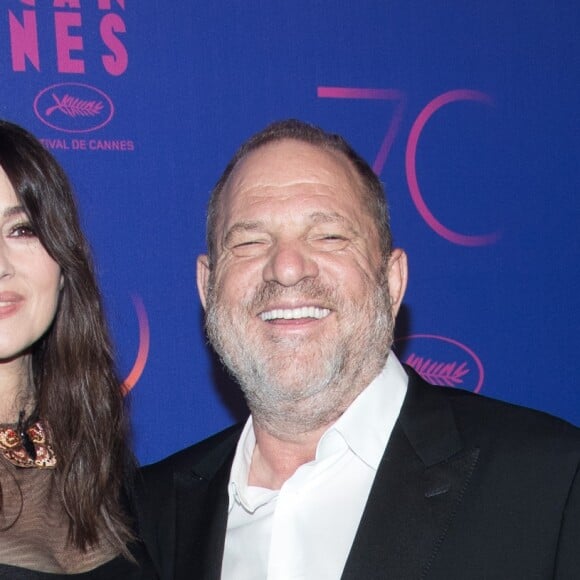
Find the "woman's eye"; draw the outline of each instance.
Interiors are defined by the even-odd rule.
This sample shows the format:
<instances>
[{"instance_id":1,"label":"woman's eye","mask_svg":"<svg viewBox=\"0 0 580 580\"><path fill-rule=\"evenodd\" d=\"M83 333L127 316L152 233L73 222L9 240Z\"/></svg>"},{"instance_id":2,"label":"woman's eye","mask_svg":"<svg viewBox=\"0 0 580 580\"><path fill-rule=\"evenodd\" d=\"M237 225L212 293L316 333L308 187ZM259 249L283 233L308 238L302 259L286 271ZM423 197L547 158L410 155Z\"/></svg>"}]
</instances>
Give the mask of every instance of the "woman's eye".
<instances>
[{"instance_id":1,"label":"woman's eye","mask_svg":"<svg viewBox=\"0 0 580 580\"><path fill-rule=\"evenodd\" d=\"M36 237L36 233L31 225L27 223L22 224L18 224L13 226L10 230L10 237L23 238L27 238Z\"/></svg>"}]
</instances>

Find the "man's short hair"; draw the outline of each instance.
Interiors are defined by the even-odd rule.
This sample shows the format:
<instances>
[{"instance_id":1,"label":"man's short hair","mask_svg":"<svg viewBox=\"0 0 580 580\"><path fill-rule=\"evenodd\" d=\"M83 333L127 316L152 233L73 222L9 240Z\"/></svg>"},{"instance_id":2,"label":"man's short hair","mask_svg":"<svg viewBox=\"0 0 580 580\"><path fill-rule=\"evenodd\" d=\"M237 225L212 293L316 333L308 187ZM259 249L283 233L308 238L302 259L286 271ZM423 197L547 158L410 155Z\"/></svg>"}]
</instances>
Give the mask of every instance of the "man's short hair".
<instances>
[{"instance_id":1,"label":"man's short hair","mask_svg":"<svg viewBox=\"0 0 580 580\"><path fill-rule=\"evenodd\" d=\"M285 140L293 140L306 143L324 150L340 152L349 160L362 182L365 205L377 228L382 256L386 262L392 249L392 236L389 223L389 215L384 188L380 180L368 163L356 152L344 138L337 134L329 133L318 127L296 119L288 119L272 123L243 143L235 153L211 192L206 223L206 240L210 266L214 263L216 256L216 224L219 211L219 202L224 188L235 166L249 153L269 144Z\"/></svg>"}]
</instances>

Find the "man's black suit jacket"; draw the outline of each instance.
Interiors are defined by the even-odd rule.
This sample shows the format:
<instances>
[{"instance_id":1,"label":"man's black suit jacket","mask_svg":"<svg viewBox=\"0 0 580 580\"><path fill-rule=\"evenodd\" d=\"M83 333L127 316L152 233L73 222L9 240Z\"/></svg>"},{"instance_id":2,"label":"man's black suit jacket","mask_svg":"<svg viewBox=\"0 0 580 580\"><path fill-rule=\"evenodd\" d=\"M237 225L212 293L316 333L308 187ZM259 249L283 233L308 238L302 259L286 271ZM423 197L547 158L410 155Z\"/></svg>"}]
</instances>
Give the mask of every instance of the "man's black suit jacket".
<instances>
[{"instance_id":1,"label":"man's black suit jacket","mask_svg":"<svg viewBox=\"0 0 580 580\"><path fill-rule=\"evenodd\" d=\"M487 580L580 579L580 429L547 415L453 389L429 386L411 370L407 396L382 460L341 579L346 580L407 580L423 578L433 580ZM218 579L220 575L228 506L227 486L231 464L241 429L238 425L142 470L136 494L141 534L163 580Z\"/></svg>"}]
</instances>

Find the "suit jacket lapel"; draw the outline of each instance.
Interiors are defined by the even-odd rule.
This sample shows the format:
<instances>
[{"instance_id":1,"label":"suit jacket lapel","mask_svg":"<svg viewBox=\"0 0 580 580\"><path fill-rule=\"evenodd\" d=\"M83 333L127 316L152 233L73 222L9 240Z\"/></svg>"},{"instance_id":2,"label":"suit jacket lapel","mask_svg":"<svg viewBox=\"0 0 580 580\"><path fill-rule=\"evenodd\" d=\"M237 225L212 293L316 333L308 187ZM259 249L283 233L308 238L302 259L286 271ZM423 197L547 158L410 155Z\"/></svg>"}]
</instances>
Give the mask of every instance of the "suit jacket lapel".
<instances>
[{"instance_id":1,"label":"suit jacket lapel","mask_svg":"<svg viewBox=\"0 0 580 580\"><path fill-rule=\"evenodd\" d=\"M343 580L388 578L392 580L399 579L424 578L444 538L468 485L479 455L478 448L464 449L449 402L444 395L427 386L411 371L408 394L375 478L363 516L342 576Z\"/></svg>"},{"instance_id":2,"label":"suit jacket lapel","mask_svg":"<svg viewBox=\"0 0 580 580\"><path fill-rule=\"evenodd\" d=\"M198 463L192 471L175 474L176 516L175 580L219 580L220 576L228 511L228 494L227 487L236 444L239 432L234 437L227 440L209 457Z\"/></svg>"}]
</instances>

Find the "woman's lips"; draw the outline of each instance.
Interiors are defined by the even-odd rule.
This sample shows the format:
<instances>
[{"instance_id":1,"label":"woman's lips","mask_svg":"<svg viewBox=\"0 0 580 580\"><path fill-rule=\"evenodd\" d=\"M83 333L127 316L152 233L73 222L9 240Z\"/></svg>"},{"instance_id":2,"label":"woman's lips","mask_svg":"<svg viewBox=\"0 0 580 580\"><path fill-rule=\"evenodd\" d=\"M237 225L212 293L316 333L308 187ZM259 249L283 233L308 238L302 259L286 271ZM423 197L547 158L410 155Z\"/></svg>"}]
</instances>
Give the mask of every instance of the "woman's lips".
<instances>
[{"instance_id":1,"label":"woman's lips","mask_svg":"<svg viewBox=\"0 0 580 580\"><path fill-rule=\"evenodd\" d=\"M0 318L5 318L10 316L20 309L24 302L24 297L16 292L8 292L0 292Z\"/></svg>"}]
</instances>

